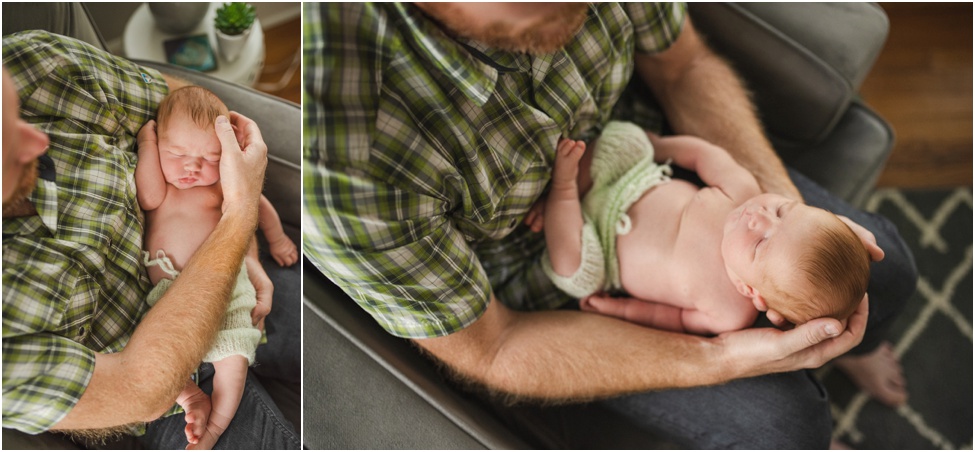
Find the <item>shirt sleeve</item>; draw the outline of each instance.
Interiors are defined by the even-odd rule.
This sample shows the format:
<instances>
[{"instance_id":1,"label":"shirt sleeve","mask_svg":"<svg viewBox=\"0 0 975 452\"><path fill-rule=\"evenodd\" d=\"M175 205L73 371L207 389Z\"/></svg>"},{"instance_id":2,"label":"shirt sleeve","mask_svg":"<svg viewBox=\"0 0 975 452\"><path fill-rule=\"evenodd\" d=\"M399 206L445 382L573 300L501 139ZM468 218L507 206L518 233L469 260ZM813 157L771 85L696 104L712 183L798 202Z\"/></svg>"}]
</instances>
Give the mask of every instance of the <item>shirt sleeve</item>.
<instances>
[{"instance_id":1,"label":"shirt sleeve","mask_svg":"<svg viewBox=\"0 0 975 452\"><path fill-rule=\"evenodd\" d=\"M420 195L407 193L387 185L306 162L304 170L305 213L303 217L304 251L320 271L340 287L363 308L388 332L399 337L422 338L442 336L461 330L476 320L486 308L490 295L490 283L476 256L464 238L443 213L437 213L439 201Z\"/></svg>"},{"instance_id":2,"label":"shirt sleeve","mask_svg":"<svg viewBox=\"0 0 975 452\"><path fill-rule=\"evenodd\" d=\"M66 338L50 334L33 334L3 339L3 427L16 429L31 434L37 434L48 430L65 416L78 402L92 375L95 363L94 353L83 345Z\"/></svg>"},{"instance_id":3,"label":"shirt sleeve","mask_svg":"<svg viewBox=\"0 0 975 452\"><path fill-rule=\"evenodd\" d=\"M681 33L687 12L687 3L658 3L628 2L623 4L627 15L633 24L636 41L636 50L645 53L656 53L664 51L672 45Z\"/></svg>"},{"instance_id":4,"label":"shirt sleeve","mask_svg":"<svg viewBox=\"0 0 975 452\"><path fill-rule=\"evenodd\" d=\"M133 140L142 126L156 115L157 104L168 91L167 83L156 70L140 66L78 40L43 31L33 30L5 36L3 42L3 62L17 84L22 104L21 112L27 122L48 121L54 123L56 131L62 128L81 128L88 135L104 136L117 141L129 136Z\"/></svg>"},{"instance_id":5,"label":"shirt sleeve","mask_svg":"<svg viewBox=\"0 0 975 452\"><path fill-rule=\"evenodd\" d=\"M417 188L434 181L424 180L420 172L393 168L418 164L417 154L423 152L422 144L377 131L377 122L409 120L380 108L382 38L386 32L376 7L365 5L323 6L305 3L304 72L317 75L306 78L304 95L303 246L306 255L324 275L333 281L373 317L388 332L399 337L422 338L447 335L470 325L485 311L491 293L489 280L463 234L452 223L448 201L438 196L435 189L425 190Z\"/></svg>"}]
</instances>

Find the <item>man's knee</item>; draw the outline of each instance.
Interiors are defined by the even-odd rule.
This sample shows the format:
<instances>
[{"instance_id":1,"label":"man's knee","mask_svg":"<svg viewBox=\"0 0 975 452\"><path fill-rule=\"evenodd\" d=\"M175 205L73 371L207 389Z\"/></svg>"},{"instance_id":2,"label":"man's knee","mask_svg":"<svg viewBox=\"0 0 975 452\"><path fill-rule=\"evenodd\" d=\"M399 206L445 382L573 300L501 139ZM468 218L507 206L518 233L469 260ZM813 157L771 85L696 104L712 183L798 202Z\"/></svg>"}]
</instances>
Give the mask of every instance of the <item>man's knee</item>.
<instances>
[{"instance_id":1,"label":"man's knee","mask_svg":"<svg viewBox=\"0 0 975 452\"><path fill-rule=\"evenodd\" d=\"M873 231L877 238L878 244L886 252L883 261L874 263L871 267L871 281L868 289L871 296L871 302L883 303L885 315L894 315L902 311L908 300L915 291L918 277L918 272L913 255L894 224L884 217L879 215L872 215L875 221L875 226Z\"/></svg>"},{"instance_id":2,"label":"man's knee","mask_svg":"<svg viewBox=\"0 0 975 452\"><path fill-rule=\"evenodd\" d=\"M740 396L743 403L739 410L731 409L727 414L738 418L733 430L726 431L728 435L726 444L717 443L713 447L726 448L792 449L828 449L831 434L832 422L826 390L811 373L804 371L770 375L741 381Z\"/></svg>"}]
</instances>

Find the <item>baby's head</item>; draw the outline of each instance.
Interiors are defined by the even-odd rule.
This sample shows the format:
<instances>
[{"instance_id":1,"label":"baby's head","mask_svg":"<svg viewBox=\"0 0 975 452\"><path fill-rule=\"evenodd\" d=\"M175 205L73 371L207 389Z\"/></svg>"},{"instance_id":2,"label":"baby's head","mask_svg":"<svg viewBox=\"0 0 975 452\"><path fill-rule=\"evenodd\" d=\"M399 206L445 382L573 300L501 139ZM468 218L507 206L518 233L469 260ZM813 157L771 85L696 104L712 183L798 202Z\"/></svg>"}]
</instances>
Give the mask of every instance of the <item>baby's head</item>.
<instances>
[{"instance_id":1,"label":"baby's head","mask_svg":"<svg viewBox=\"0 0 975 452\"><path fill-rule=\"evenodd\" d=\"M722 253L729 276L742 294L750 297L759 311L773 311L794 324L800 324L816 318L831 317L843 321L854 312L865 294L869 278L870 255L862 240L846 224L833 214L778 195L762 194L749 200L729 214L725 227L722 243Z\"/></svg>"},{"instance_id":2,"label":"baby's head","mask_svg":"<svg viewBox=\"0 0 975 452\"><path fill-rule=\"evenodd\" d=\"M218 115L228 116L229 112L224 103L211 92L199 86L186 86L173 91L161 101L157 117L157 135L161 166L166 181L180 189L212 185L219 181L219 164L221 153L221 146L214 129L214 123Z\"/></svg>"}]
</instances>

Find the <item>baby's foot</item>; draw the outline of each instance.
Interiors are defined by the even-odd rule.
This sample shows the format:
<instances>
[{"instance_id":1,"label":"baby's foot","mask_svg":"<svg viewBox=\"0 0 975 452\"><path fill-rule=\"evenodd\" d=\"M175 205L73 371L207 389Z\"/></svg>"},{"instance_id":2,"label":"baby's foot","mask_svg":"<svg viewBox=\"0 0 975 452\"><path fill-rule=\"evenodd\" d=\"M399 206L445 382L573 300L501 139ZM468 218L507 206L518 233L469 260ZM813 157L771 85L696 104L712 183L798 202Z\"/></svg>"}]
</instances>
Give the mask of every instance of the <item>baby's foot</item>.
<instances>
[{"instance_id":1,"label":"baby's foot","mask_svg":"<svg viewBox=\"0 0 975 452\"><path fill-rule=\"evenodd\" d=\"M195 444L191 442L186 448L186 450L212 450L222 434L226 431L233 417L233 413L229 416L220 413L215 409L210 414L209 420L203 433Z\"/></svg>"},{"instance_id":2,"label":"baby's foot","mask_svg":"<svg viewBox=\"0 0 975 452\"><path fill-rule=\"evenodd\" d=\"M218 433L207 428L199 438L198 442L188 444L185 450L212 450L219 438L222 432Z\"/></svg>"},{"instance_id":3,"label":"baby's foot","mask_svg":"<svg viewBox=\"0 0 975 452\"><path fill-rule=\"evenodd\" d=\"M210 397L206 394L193 382L189 381L179 396L176 401L184 410L185 414L184 419L186 423L185 432L187 440L190 445L196 444L204 434L208 423L211 411L211 402Z\"/></svg>"},{"instance_id":4,"label":"baby's foot","mask_svg":"<svg viewBox=\"0 0 975 452\"><path fill-rule=\"evenodd\" d=\"M906 403L908 396L906 388L906 383L900 363L889 342L884 342L874 351L868 354L859 356L843 356L835 359L835 365L842 371L862 390L866 392L879 401L891 407L898 407Z\"/></svg>"},{"instance_id":5,"label":"baby's foot","mask_svg":"<svg viewBox=\"0 0 975 452\"><path fill-rule=\"evenodd\" d=\"M556 152L556 156L553 174L553 186L575 186L579 168L579 161L585 152L586 144L582 141L578 141L562 138L558 144Z\"/></svg>"},{"instance_id":6,"label":"baby's foot","mask_svg":"<svg viewBox=\"0 0 975 452\"><path fill-rule=\"evenodd\" d=\"M280 238L270 243L270 252L274 260L282 267L287 267L292 265L297 262L298 256L296 245L285 235L282 234Z\"/></svg>"}]
</instances>

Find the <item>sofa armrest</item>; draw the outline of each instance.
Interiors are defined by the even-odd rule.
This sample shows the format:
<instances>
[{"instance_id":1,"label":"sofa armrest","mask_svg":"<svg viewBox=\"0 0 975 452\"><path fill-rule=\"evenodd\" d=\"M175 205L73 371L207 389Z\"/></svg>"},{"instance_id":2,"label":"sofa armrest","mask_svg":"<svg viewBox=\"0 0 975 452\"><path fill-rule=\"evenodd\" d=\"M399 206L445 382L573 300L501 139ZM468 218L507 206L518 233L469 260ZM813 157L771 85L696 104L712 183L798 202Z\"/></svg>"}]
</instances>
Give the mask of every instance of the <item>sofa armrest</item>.
<instances>
[{"instance_id":1,"label":"sofa armrest","mask_svg":"<svg viewBox=\"0 0 975 452\"><path fill-rule=\"evenodd\" d=\"M877 5L862 3L741 3L696 3L690 5L690 12L697 29L707 38L708 44L731 63L753 93L760 116L768 132L776 141L797 144L814 144L825 140L846 112L860 85L882 49L889 27L887 17Z\"/></svg>"}]
</instances>

